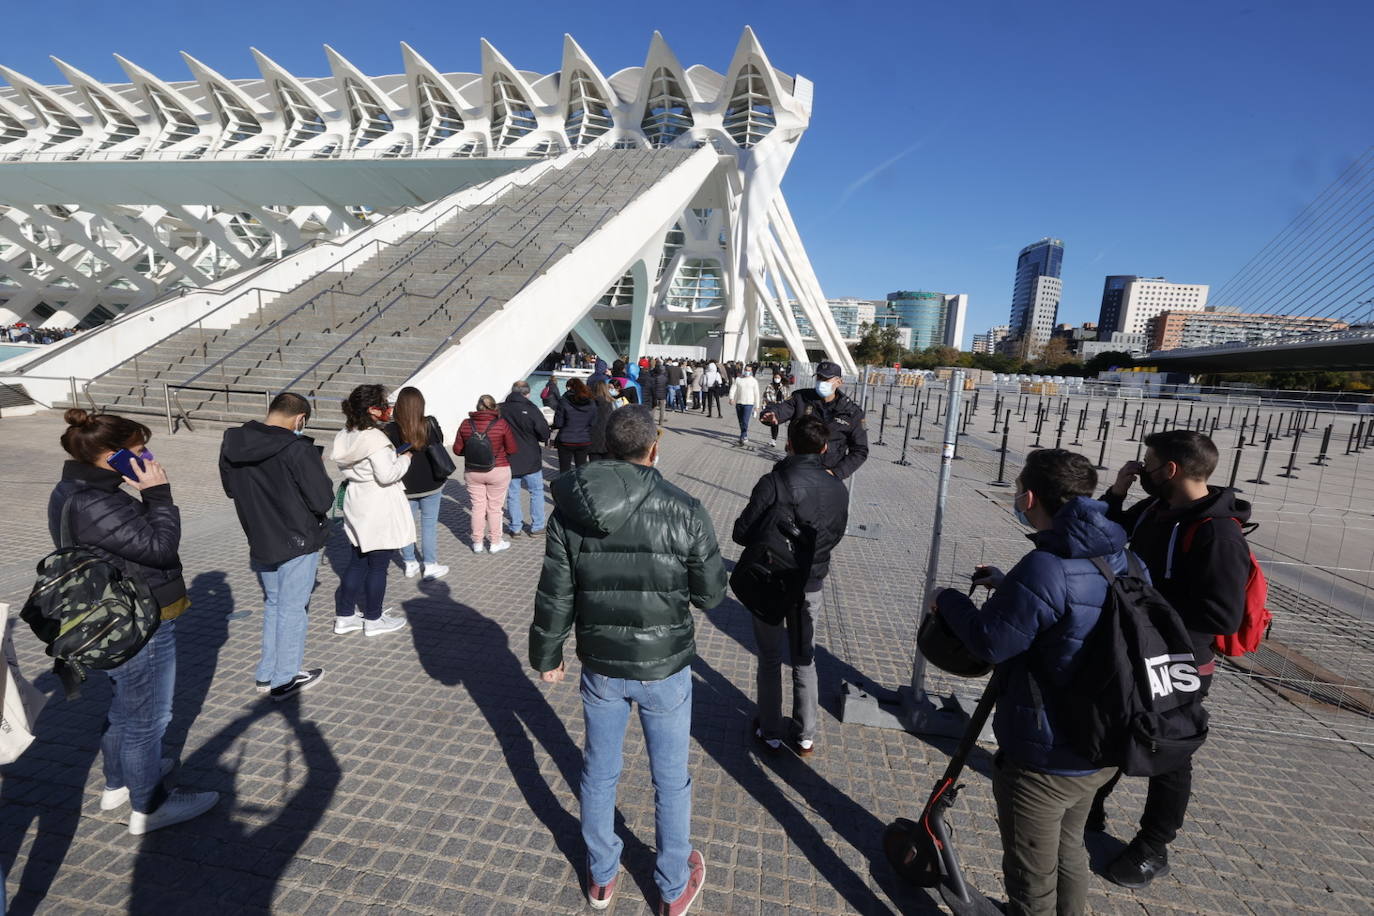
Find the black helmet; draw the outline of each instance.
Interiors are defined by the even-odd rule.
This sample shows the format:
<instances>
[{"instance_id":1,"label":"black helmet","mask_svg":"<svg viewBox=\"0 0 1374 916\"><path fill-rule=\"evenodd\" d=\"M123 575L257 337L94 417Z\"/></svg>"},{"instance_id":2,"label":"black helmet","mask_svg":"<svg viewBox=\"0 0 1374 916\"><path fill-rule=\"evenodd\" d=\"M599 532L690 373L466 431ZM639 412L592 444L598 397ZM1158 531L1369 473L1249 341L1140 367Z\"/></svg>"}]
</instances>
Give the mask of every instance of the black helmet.
<instances>
[{"instance_id":1,"label":"black helmet","mask_svg":"<svg viewBox=\"0 0 1374 916\"><path fill-rule=\"evenodd\" d=\"M965 677L980 677L989 673L994 666L972 654L939 613L928 612L920 625L917 638L918 649L929 662L947 673Z\"/></svg>"}]
</instances>

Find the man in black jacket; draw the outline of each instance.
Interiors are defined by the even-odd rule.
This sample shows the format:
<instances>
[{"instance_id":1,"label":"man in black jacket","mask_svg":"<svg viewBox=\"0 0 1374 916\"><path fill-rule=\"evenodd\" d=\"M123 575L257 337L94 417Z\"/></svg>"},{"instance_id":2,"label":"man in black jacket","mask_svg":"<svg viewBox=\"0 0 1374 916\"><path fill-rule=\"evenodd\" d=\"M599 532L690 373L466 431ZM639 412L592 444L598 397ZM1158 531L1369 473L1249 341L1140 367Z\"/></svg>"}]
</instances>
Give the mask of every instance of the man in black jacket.
<instances>
[{"instance_id":1,"label":"man in black jacket","mask_svg":"<svg viewBox=\"0 0 1374 916\"><path fill-rule=\"evenodd\" d=\"M506 400L501 404L499 412L512 431L519 449L509 457L512 475L507 494L507 513L509 517L509 532L513 538L523 531L520 491L522 487L530 494L530 525L527 536L532 537L543 533L545 528L545 515L543 479L543 447L549 440L551 433L549 425L542 412L529 399L531 389L527 381L522 380L515 382Z\"/></svg>"},{"instance_id":2,"label":"man in black jacket","mask_svg":"<svg viewBox=\"0 0 1374 916\"><path fill-rule=\"evenodd\" d=\"M684 379L684 371L677 360L667 362L665 369L666 377L666 388L668 409L680 412L685 412L685 402L682 392L682 387Z\"/></svg>"},{"instance_id":3,"label":"man in black jacket","mask_svg":"<svg viewBox=\"0 0 1374 916\"><path fill-rule=\"evenodd\" d=\"M1130 536L1130 546L1146 566L1157 589L1169 600L1190 632L1202 680L1201 695L1207 694L1215 667L1212 645L1215 636L1236 633L1242 621L1251 556L1242 529L1250 517L1250 503L1236 498L1236 490L1206 484L1219 459L1211 439L1198 432L1175 429L1152 434L1145 439L1144 462L1127 462L1102 500L1108 504L1108 518L1120 524ZM1151 777L1139 832L1121 855L1108 867L1107 876L1121 886L1137 889L1168 873L1167 847L1183 824L1191 790L1191 762L1178 771ZM1088 820L1088 830L1105 830L1104 801L1115 786L1115 779L1100 790ZM1133 482L1138 480L1148 497L1126 510L1123 504Z\"/></svg>"},{"instance_id":4,"label":"man in black jacket","mask_svg":"<svg viewBox=\"0 0 1374 916\"><path fill-rule=\"evenodd\" d=\"M828 572L830 554L843 537L847 526L848 494L843 484L823 465L832 432L818 416L801 416L788 427L788 455L755 485L747 506L735 523L731 539L745 547L766 535L759 529L771 516L770 509L781 500L794 506L793 519L808 539L813 538L810 569L804 592L804 602L781 624L773 625L753 616L754 631L759 650L757 681L758 719L754 734L771 750L779 749L783 740L789 740L797 754L808 757L813 752L818 726L818 679L814 661L814 624L823 607L822 584ZM782 713L781 668L784 651L789 651L793 672L793 721L790 735L784 728Z\"/></svg>"},{"instance_id":5,"label":"man in black jacket","mask_svg":"<svg viewBox=\"0 0 1374 916\"><path fill-rule=\"evenodd\" d=\"M312 412L308 400L285 391L272 400L265 422L252 421L225 431L218 465L225 494L232 499L249 543L252 566L264 590L264 624L261 660L255 677L259 692L269 692L274 700L284 700L318 683L324 669L302 669L309 601L314 585L321 550L327 538L327 516L334 499L333 488L314 440L301 434Z\"/></svg>"},{"instance_id":6,"label":"man in black jacket","mask_svg":"<svg viewBox=\"0 0 1374 916\"><path fill-rule=\"evenodd\" d=\"M868 458L868 443L863 409L840 391L842 370L835 362L823 361L817 365L816 384L813 389L797 389L784 401L768 406L760 415L760 422L772 426L803 416L814 415L823 420L830 430L830 439L822 460L824 468L840 480L850 477Z\"/></svg>"}]
</instances>

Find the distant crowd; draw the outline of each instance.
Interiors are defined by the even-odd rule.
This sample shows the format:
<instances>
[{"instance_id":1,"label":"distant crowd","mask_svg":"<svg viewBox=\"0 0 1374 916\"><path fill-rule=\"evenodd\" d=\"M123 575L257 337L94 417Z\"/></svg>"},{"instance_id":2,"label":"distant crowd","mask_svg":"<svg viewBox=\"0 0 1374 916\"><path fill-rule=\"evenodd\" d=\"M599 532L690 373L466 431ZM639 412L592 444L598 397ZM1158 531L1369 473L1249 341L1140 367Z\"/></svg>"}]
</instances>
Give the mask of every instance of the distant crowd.
<instances>
[{"instance_id":1,"label":"distant crowd","mask_svg":"<svg viewBox=\"0 0 1374 916\"><path fill-rule=\"evenodd\" d=\"M0 326L0 342L50 344L74 336L78 333L78 328L56 328L42 327L36 328L21 322L10 325Z\"/></svg>"}]
</instances>

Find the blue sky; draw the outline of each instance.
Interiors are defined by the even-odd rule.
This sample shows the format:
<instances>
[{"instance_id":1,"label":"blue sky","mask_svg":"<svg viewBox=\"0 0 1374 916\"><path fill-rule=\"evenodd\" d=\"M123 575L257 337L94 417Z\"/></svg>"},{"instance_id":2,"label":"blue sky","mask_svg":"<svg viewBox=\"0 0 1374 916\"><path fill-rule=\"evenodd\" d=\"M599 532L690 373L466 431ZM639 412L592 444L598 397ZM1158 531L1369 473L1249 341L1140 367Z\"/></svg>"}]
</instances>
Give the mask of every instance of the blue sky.
<instances>
[{"instance_id":1,"label":"blue sky","mask_svg":"<svg viewBox=\"0 0 1374 916\"><path fill-rule=\"evenodd\" d=\"M193 4L137 1L12 5L1 62L48 83L60 78L46 56L52 53L103 79L123 79L110 53L116 51L168 79L189 78L177 52L184 49L232 77L257 76L248 48L255 45L300 75L327 74L321 43L330 43L369 73L401 72L398 42L405 39L443 70L478 70L478 37L487 37L520 68L548 72L559 65L562 33L570 32L607 73L642 62L652 30L661 30L683 61L724 69L744 24L753 25L775 66L816 83L814 118L783 186L826 293L877 298L894 289L919 288L970 294L969 332L1006 321L1016 251L1048 234L1065 240L1063 321L1095 320L1104 274L1132 273L1221 286L1374 139L1374 69L1368 65L1374 3L1351 0L1159 0L1155 2L869 2L499 3L382 2Z\"/></svg>"}]
</instances>

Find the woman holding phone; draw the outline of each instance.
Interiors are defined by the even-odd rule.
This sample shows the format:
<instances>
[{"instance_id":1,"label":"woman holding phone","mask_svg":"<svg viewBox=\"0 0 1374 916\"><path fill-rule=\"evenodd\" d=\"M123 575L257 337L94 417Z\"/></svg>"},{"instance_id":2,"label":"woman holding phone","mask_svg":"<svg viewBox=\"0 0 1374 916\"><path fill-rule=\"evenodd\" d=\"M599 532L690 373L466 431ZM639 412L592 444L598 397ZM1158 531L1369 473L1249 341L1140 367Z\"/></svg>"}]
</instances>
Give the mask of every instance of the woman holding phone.
<instances>
[{"instance_id":1,"label":"woman holding phone","mask_svg":"<svg viewBox=\"0 0 1374 916\"><path fill-rule=\"evenodd\" d=\"M426 415L424 395L416 388L407 386L397 394L393 420L384 428L388 438L398 447L408 444L414 457L402 480L407 498L418 526L421 556L417 557L414 542L401 547L401 552L407 579L420 574L423 561L423 579L440 579L450 571L448 567L437 562L437 522L447 475L441 477L436 475L433 463L425 453L428 444L444 442L442 429L434 417Z\"/></svg>"},{"instance_id":2,"label":"woman holding phone","mask_svg":"<svg viewBox=\"0 0 1374 916\"><path fill-rule=\"evenodd\" d=\"M402 481L412 462L410 442L395 447L382 429L393 417L384 386L370 384L357 386L342 403L345 427L334 439L330 455L345 477L346 490L343 505L344 527L352 548L336 597L335 633L343 635L361 630L369 637L397 631L407 625L405 620L383 609L388 566L399 548L414 544L416 529ZM361 618L354 610L361 606Z\"/></svg>"},{"instance_id":3,"label":"woman holding phone","mask_svg":"<svg viewBox=\"0 0 1374 916\"><path fill-rule=\"evenodd\" d=\"M216 805L218 793L165 789L164 778L175 762L162 759L162 741L171 717L176 671L175 622L190 605L178 552L181 533L180 518L165 471L145 448L152 434L142 423L112 414L90 414L76 407L65 412L67 429L61 437L62 448L70 455L48 504L48 524L54 543L60 546L64 514L71 541L93 551L131 576L144 580L161 609L161 623L138 654L108 673L114 689L101 750L106 784L100 802L102 810L111 811L130 803L129 832L134 836L194 818ZM120 488L125 483L140 491L141 501Z\"/></svg>"}]
</instances>

